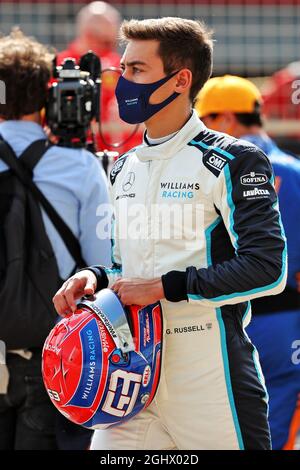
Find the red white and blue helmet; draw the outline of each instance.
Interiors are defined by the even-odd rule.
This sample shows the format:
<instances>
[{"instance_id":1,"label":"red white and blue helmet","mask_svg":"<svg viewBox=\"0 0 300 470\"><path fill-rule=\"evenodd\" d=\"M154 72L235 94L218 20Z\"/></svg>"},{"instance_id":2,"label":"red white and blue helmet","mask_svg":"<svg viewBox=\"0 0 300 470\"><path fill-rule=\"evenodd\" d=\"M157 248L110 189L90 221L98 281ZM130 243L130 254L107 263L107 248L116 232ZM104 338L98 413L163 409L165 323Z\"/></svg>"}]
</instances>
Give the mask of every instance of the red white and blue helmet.
<instances>
[{"instance_id":1,"label":"red white and blue helmet","mask_svg":"<svg viewBox=\"0 0 300 470\"><path fill-rule=\"evenodd\" d=\"M45 386L52 402L62 414L75 423L91 429L102 429L119 424L131 418L150 405L155 395L159 383L162 346L162 316L160 302L145 307L133 306L124 308L116 294L111 289L103 289L95 295L81 302L75 313L63 319L53 328L44 344L42 360L42 373Z\"/></svg>"}]
</instances>

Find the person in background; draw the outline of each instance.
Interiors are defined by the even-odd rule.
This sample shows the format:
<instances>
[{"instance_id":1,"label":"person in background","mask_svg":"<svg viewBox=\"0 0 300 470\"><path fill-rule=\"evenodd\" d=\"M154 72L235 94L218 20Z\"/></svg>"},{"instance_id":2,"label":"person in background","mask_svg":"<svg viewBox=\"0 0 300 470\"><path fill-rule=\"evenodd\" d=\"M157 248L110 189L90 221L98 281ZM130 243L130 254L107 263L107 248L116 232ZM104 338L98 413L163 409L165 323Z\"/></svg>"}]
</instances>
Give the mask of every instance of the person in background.
<instances>
[{"instance_id":1,"label":"person in background","mask_svg":"<svg viewBox=\"0 0 300 470\"><path fill-rule=\"evenodd\" d=\"M237 138L249 141L261 148L270 159L275 175L275 187L279 196L279 206L287 239L289 264L287 285L284 291L278 295L251 300L253 319L246 330L258 349L270 399L270 412L269 417L273 449L294 449L296 435L300 428L299 394L300 390L300 361L293 360L296 342L300 336L300 232L297 225L300 218L300 161L280 150L276 144L264 131L261 110L262 100L260 92L252 82L237 76L227 75L210 79L199 93L196 108L201 119L209 128L227 133ZM265 176L251 171L240 178L245 191L256 193L260 188Z\"/></svg>"},{"instance_id":2,"label":"person in background","mask_svg":"<svg viewBox=\"0 0 300 470\"><path fill-rule=\"evenodd\" d=\"M59 53L57 57L57 64L59 65L68 57L76 58L77 62L82 55L91 50L100 57L101 61L102 71L110 67L116 67L119 71L120 63L120 56L117 51L118 36L120 27L121 18L117 9L108 3L101 1L95 1L84 6L78 13L76 19L76 38L69 45L66 50ZM134 127L127 124L120 120L114 92L117 81L119 77L119 72L106 72L102 74L101 101L101 122L102 132L104 139L99 135L97 137L97 145L99 150L110 149L107 143L112 143L125 142L116 150L120 153L123 153L136 145L140 145L142 138L142 134L140 129L133 136Z\"/></svg>"},{"instance_id":3,"label":"person in background","mask_svg":"<svg viewBox=\"0 0 300 470\"><path fill-rule=\"evenodd\" d=\"M96 226L102 219L96 215L99 205L108 203L107 181L101 165L95 156L84 149L67 148L53 145L45 153L34 169L33 180L40 190L76 236L80 244L83 259L90 263L98 262L105 263L110 262L110 237L100 239L97 235ZM43 384L41 373L41 348L32 348L28 345L28 349L11 352L7 352L7 368L10 376L6 387L0 382L0 450L16 449L27 450L66 448L84 449L88 447L91 434L82 428L78 427L69 432L69 427L60 430L61 437L57 441L55 433L56 411L49 399ZM18 158L32 142L47 138L41 124L41 112L47 101L47 88L53 56L46 47L15 29L11 34L0 39L0 78L6 85L6 104L0 104L0 137L11 146ZM42 214L47 234L53 248L61 278L66 279L76 268L75 263L65 246L63 241L45 213ZM0 157L0 173L4 179L7 167Z\"/></svg>"}]
</instances>

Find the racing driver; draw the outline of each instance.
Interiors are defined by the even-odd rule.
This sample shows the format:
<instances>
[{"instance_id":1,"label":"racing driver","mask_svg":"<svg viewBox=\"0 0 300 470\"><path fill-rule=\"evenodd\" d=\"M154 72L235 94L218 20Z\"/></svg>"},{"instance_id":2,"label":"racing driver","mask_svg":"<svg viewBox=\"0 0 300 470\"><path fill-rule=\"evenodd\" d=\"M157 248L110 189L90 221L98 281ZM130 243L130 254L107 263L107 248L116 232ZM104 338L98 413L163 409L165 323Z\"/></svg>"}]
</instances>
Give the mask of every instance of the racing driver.
<instances>
[{"instance_id":1,"label":"racing driver","mask_svg":"<svg viewBox=\"0 0 300 470\"><path fill-rule=\"evenodd\" d=\"M114 290L125 305L146 305L161 300L164 319L163 363L159 387L155 399L148 408L127 422L104 431L95 431L91 449L270 449L267 395L257 353L244 330L251 317L250 299L279 293L285 288L287 267L285 238L280 219L271 166L265 154L252 144L206 128L193 109L194 98L212 73L212 35L203 23L179 18L162 18L124 22L120 31L127 45L121 61L123 72L116 89L120 118L129 123L144 122L146 127L143 143L122 156L114 165L110 177L112 202L114 206L114 233L112 243L113 267L93 266L79 272L66 281L53 299L58 313L64 315L76 309L76 299L108 286ZM129 406L122 395L115 405L119 410Z\"/></svg>"}]
</instances>

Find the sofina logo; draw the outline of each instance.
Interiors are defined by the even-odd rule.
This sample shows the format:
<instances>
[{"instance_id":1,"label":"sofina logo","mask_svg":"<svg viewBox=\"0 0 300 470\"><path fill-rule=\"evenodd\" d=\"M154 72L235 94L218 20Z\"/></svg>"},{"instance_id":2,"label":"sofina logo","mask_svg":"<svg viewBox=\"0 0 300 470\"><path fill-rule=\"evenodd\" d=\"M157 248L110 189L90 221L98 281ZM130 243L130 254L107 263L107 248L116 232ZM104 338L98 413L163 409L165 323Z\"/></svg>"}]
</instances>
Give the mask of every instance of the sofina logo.
<instances>
[{"instance_id":1,"label":"sofina logo","mask_svg":"<svg viewBox=\"0 0 300 470\"><path fill-rule=\"evenodd\" d=\"M249 172L251 173L241 176L240 180L242 185L255 186L262 185L266 183L267 183L268 179L266 175L264 174L257 173L253 172Z\"/></svg>"}]
</instances>

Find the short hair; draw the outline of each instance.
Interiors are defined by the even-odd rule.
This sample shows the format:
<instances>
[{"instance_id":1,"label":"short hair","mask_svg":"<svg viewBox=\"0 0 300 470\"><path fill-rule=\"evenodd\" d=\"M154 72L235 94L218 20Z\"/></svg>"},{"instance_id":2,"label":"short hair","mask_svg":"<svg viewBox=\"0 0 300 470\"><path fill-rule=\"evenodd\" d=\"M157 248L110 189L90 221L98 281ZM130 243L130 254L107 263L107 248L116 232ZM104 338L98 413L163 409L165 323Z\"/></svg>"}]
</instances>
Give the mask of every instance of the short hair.
<instances>
[{"instance_id":1,"label":"short hair","mask_svg":"<svg viewBox=\"0 0 300 470\"><path fill-rule=\"evenodd\" d=\"M254 125L261 127L263 127L262 116L258 113L235 113L238 122L246 127L250 127Z\"/></svg>"},{"instance_id":2,"label":"short hair","mask_svg":"<svg viewBox=\"0 0 300 470\"><path fill-rule=\"evenodd\" d=\"M254 109L252 113L235 113L237 119L239 123L247 127L249 127L255 125L263 128L263 124L261 112L261 104L257 99L254 103Z\"/></svg>"},{"instance_id":3,"label":"short hair","mask_svg":"<svg viewBox=\"0 0 300 470\"><path fill-rule=\"evenodd\" d=\"M9 35L0 37L0 80L5 84L5 90L6 100L5 104L0 104L0 117L6 120L19 119L24 115L31 114L40 110L46 105L48 82L50 78L52 61L54 56L47 47L39 43L33 38L27 36L18 28L14 28Z\"/></svg>"},{"instance_id":4,"label":"short hair","mask_svg":"<svg viewBox=\"0 0 300 470\"><path fill-rule=\"evenodd\" d=\"M181 68L187 68L191 71L193 76L190 97L191 101L194 102L199 91L212 74L212 54L213 50L212 31L208 29L203 22L175 17L165 17L157 19L135 20L124 21L121 26L121 39L124 44L131 40L157 40L159 44L158 52L162 60L164 67L164 72L168 74Z\"/></svg>"},{"instance_id":5,"label":"short hair","mask_svg":"<svg viewBox=\"0 0 300 470\"><path fill-rule=\"evenodd\" d=\"M233 113L239 123L246 127L256 126L263 127L263 122L260 110L260 104L257 100L255 103L255 111L251 113ZM207 115L202 117L209 117L214 120L215 119L222 113L210 113Z\"/></svg>"}]
</instances>

